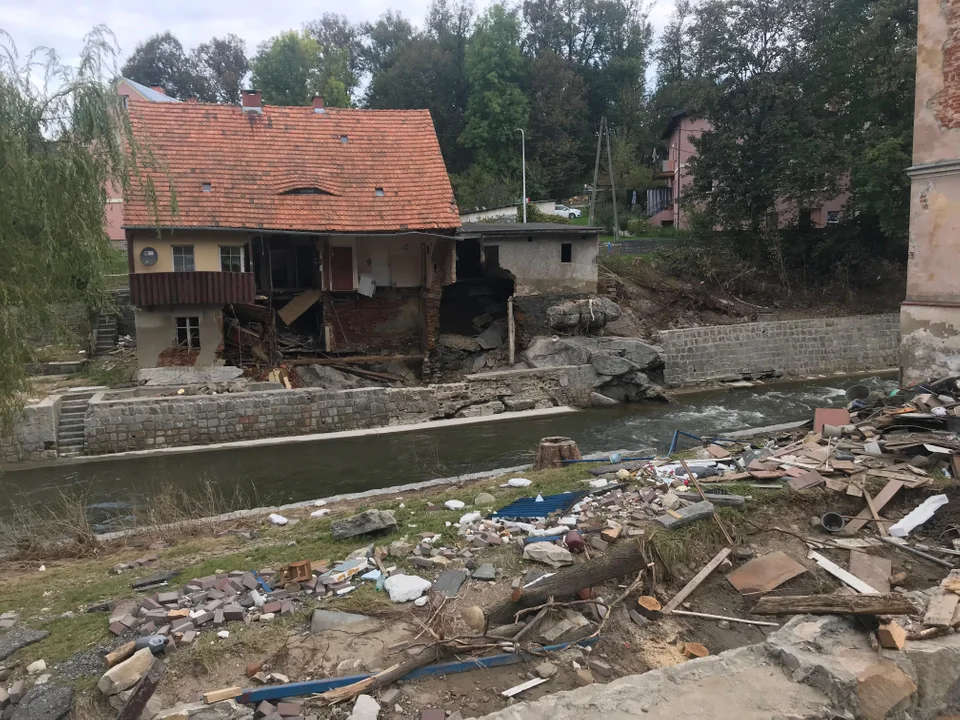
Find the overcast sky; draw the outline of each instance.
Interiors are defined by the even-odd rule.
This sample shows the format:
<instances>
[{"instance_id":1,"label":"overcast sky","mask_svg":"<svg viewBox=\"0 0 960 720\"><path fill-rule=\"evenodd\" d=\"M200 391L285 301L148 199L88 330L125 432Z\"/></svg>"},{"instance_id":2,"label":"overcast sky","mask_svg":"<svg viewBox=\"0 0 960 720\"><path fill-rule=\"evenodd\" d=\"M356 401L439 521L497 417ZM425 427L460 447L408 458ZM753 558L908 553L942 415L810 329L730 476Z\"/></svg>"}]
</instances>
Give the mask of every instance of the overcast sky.
<instances>
[{"instance_id":1,"label":"overcast sky","mask_svg":"<svg viewBox=\"0 0 960 720\"><path fill-rule=\"evenodd\" d=\"M193 0L0 0L0 29L11 35L21 56L40 46L52 47L69 65L75 60L85 34L96 25L105 24L115 33L121 52L121 63L137 45L155 33L170 30L189 50L212 37L233 33L246 40L248 55L253 55L259 43L284 30L298 28L305 22L328 12L344 13L352 22L373 21L389 8L399 11L418 25L422 23L431 0L392 0L388 3L372 0L352 0L348 2L305 2L298 0L236 0L210 3ZM672 0L654 0L650 19L657 31L662 27L670 13ZM481 9L490 3L476 0L477 9Z\"/></svg>"}]
</instances>

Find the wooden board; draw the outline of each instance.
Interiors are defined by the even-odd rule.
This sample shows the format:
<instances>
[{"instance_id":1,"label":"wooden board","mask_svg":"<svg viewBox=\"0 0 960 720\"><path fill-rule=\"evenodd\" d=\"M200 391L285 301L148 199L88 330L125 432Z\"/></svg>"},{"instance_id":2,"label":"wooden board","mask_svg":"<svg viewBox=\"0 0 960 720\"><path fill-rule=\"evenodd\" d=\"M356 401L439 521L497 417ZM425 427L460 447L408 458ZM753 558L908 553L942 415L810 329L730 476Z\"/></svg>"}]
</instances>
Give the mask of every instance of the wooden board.
<instances>
[{"instance_id":1,"label":"wooden board","mask_svg":"<svg viewBox=\"0 0 960 720\"><path fill-rule=\"evenodd\" d=\"M727 575L727 580L743 595L759 595L770 591L792 578L806 572L806 568L782 551L777 551L751 560Z\"/></svg>"},{"instance_id":2,"label":"wooden board","mask_svg":"<svg viewBox=\"0 0 960 720\"><path fill-rule=\"evenodd\" d=\"M811 550L808 554L809 558L814 560L821 568L827 571L846 585L861 594L877 594L877 589L843 569L827 558Z\"/></svg>"},{"instance_id":3,"label":"wooden board","mask_svg":"<svg viewBox=\"0 0 960 720\"><path fill-rule=\"evenodd\" d=\"M866 472L858 472L849 478L846 494L855 497L863 497L863 485L866 480Z\"/></svg>"},{"instance_id":4,"label":"wooden board","mask_svg":"<svg viewBox=\"0 0 960 720\"><path fill-rule=\"evenodd\" d=\"M795 490L802 490L818 486L825 482L825 478L815 470L808 470L803 475L790 479L787 484Z\"/></svg>"},{"instance_id":5,"label":"wooden board","mask_svg":"<svg viewBox=\"0 0 960 720\"><path fill-rule=\"evenodd\" d=\"M677 608L703 581L708 576L724 561L731 551L731 548L723 548L707 565L702 568L698 574L685 585L677 595L673 597L661 611L668 614Z\"/></svg>"},{"instance_id":6,"label":"wooden board","mask_svg":"<svg viewBox=\"0 0 960 720\"><path fill-rule=\"evenodd\" d=\"M877 496L873 500L874 509L879 513L883 508L905 484L897 480L890 480ZM843 529L842 532L849 535L858 531L872 519L872 514L870 508L864 508L854 519L849 521Z\"/></svg>"},{"instance_id":7,"label":"wooden board","mask_svg":"<svg viewBox=\"0 0 960 720\"><path fill-rule=\"evenodd\" d=\"M757 615L783 615L806 614L825 615L834 614L869 615L911 615L916 612L913 606L907 598L899 594L879 595L844 595L831 594L808 596L767 596L759 599L758 603L750 612Z\"/></svg>"},{"instance_id":8,"label":"wooden board","mask_svg":"<svg viewBox=\"0 0 960 720\"><path fill-rule=\"evenodd\" d=\"M827 488L835 492L845 492L847 488L848 484L846 481L833 478L826 478L825 480Z\"/></svg>"},{"instance_id":9,"label":"wooden board","mask_svg":"<svg viewBox=\"0 0 960 720\"><path fill-rule=\"evenodd\" d=\"M314 289L308 290L296 296L280 309L277 313L283 322L288 326L292 323L321 298L321 291Z\"/></svg>"},{"instance_id":10,"label":"wooden board","mask_svg":"<svg viewBox=\"0 0 960 720\"><path fill-rule=\"evenodd\" d=\"M937 627L948 627L952 624L954 616L960 602L960 596L938 587L931 597L923 621L923 625Z\"/></svg>"},{"instance_id":11,"label":"wooden board","mask_svg":"<svg viewBox=\"0 0 960 720\"><path fill-rule=\"evenodd\" d=\"M890 592L889 578L892 571L892 564L889 559L870 555L863 552L851 551L848 568L850 573L866 583L879 592L885 594Z\"/></svg>"}]
</instances>

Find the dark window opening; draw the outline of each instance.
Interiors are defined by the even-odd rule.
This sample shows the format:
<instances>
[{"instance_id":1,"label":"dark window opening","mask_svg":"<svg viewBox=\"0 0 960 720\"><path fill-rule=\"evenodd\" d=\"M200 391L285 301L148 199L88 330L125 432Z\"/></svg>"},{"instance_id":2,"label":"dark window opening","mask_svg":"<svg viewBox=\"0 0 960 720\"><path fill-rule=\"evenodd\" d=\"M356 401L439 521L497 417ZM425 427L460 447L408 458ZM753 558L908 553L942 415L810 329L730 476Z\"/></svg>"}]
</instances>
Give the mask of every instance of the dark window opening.
<instances>
[{"instance_id":1,"label":"dark window opening","mask_svg":"<svg viewBox=\"0 0 960 720\"><path fill-rule=\"evenodd\" d=\"M384 190L382 187L379 187L375 188L375 196L379 197L383 197L384 195Z\"/></svg>"},{"instance_id":2,"label":"dark window opening","mask_svg":"<svg viewBox=\"0 0 960 720\"><path fill-rule=\"evenodd\" d=\"M201 184L201 188L202 192L207 193L213 192L212 191L212 184L208 182L206 182Z\"/></svg>"},{"instance_id":3,"label":"dark window opening","mask_svg":"<svg viewBox=\"0 0 960 720\"><path fill-rule=\"evenodd\" d=\"M840 215L840 211L827 211L827 224L839 224Z\"/></svg>"},{"instance_id":4,"label":"dark window opening","mask_svg":"<svg viewBox=\"0 0 960 720\"><path fill-rule=\"evenodd\" d=\"M572 263L572 243L561 243L561 263Z\"/></svg>"},{"instance_id":5,"label":"dark window opening","mask_svg":"<svg viewBox=\"0 0 960 720\"><path fill-rule=\"evenodd\" d=\"M182 350L191 351L195 351L200 349L199 317L176 317L176 331L177 347Z\"/></svg>"},{"instance_id":6,"label":"dark window opening","mask_svg":"<svg viewBox=\"0 0 960 720\"><path fill-rule=\"evenodd\" d=\"M341 135L340 137L340 141L342 144L346 144L348 141L348 136L346 135Z\"/></svg>"},{"instance_id":7,"label":"dark window opening","mask_svg":"<svg viewBox=\"0 0 960 720\"><path fill-rule=\"evenodd\" d=\"M173 270L176 272L195 272L194 246L173 246L172 250L173 254Z\"/></svg>"},{"instance_id":8,"label":"dark window opening","mask_svg":"<svg viewBox=\"0 0 960 720\"><path fill-rule=\"evenodd\" d=\"M245 249L241 246L225 246L220 248L221 271L226 272L244 272L245 261Z\"/></svg>"},{"instance_id":9,"label":"dark window opening","mask_svg":"<svg viewBox=\"0 0 960 720\"><path fill-rule=\"evenodd\" d=\"M279 194L291 196L309 195L331 195L333 194L320 188L314 187L300 187L283 191Z\"/></svg>"},{"instance_id":10,"label":"dark window opening","mask_svg":"<svg viewBox=\"0 0 960 720\"><path fill-rule=\"evenodd\" d=\"M485 246L483 249L485 272L486 275L490 275L494 271L500 269L499 252L499 245L493 245L491 246Z\"/></svg>"}]
</instances>

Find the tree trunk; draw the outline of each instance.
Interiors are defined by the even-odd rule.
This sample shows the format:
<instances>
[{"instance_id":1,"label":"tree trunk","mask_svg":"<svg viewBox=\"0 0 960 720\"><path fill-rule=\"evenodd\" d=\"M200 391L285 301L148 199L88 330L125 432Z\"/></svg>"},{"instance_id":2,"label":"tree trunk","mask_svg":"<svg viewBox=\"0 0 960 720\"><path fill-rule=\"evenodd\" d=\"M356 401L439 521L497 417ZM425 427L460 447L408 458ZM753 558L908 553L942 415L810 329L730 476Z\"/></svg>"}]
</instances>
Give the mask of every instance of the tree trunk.
<instances>
[{"instance_id":1,"label":"tree trunk","mask_svg":"<svg viewBox=\"0 0 960 720\"><path fill-rule=\"evenodd\" d=\"M555 436L541 439L535 464L533 470L539 470L562 467L562 460L578 460L582 457L575 441L567 437Z\"/></svg>"},{"instance_id":2,"label":"tree trunk","mask_svg":"<svg viewBox=\"0 0 960 720\"><path fill-rule=\"evenodd\" d=\"M783 615L806 614L822 615L837 614L870 615L913 615L917 612L908 599L900 595L889 594L885 595L827 595L762 597L750 613L757 615Z\"/></svg>"},{"instance_id":3,"label":"tree trunk","mask_svg":"<svg viewBox=\"0 0 960 720\"><path fill-rule=\"evenodd\" d=\"M487 626L500 625L514 622L516 613L523 609L545 604L550 597L559 598L573 596L582 589L601 584L611 579L625 575L634 575L647 565L641 541L635 540L627 543L622 543L617 547L592 560L568 567L524 590L516 600L508 598L485 611Z\"/></svg>"}]
</instances>

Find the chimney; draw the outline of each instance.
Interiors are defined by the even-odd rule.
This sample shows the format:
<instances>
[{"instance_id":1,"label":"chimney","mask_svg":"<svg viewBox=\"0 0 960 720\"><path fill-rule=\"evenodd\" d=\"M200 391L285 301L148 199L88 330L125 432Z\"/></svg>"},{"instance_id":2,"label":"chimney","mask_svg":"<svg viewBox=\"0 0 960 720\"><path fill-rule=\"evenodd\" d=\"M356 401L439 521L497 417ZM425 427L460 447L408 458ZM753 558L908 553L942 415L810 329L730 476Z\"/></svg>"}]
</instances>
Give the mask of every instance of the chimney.
<instances>
[{"instance_id":1,"label":"chimney","mask_svg":"<svg viewBox=\"0 0 960 720\"><path fill-rule=\"evenodd\" d=\"M323 114L325 111L324 104L324 100L323 96L318 95L313 97L313 104L314 112L318 114Z\"/></svg>"},{"instance_id":2,"label":"chimney","mask_svg":"<svg viewBox=\"0 0 960 720\"><path fill-rule=\"evenodd\" d=\"M242 90L242 108L243 112L262 113L262 94L260 90Z\"/></svg>"},{"instance_id":3,"label":"chimney","mask_svg":"<svg viewBox=\"0 0 960 720\"><path fill-rule=\"evenodd\" d=\"M166 93L165 88L161 85L152 85L151 89L161 94L166 95Z\"/></svg>"}]
</instances>

